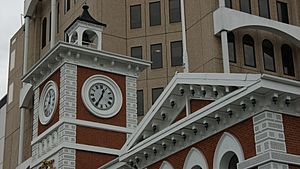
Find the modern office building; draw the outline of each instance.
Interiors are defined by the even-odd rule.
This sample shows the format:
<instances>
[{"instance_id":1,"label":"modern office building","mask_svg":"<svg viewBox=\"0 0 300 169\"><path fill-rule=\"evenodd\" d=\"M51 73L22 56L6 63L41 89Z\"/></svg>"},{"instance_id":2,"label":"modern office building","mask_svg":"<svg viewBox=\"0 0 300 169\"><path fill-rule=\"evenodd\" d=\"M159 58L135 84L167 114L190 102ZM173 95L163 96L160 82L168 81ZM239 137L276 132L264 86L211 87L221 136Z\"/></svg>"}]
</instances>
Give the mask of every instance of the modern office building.
<instances>
[{"instance_id":1,"label":"modern office building","mask_svg":"<svg viewBox=\"0 0 300 169\"><path fill-rule=\"evenodd\" d=\"M25 24L10 40L10 54L3 169L48 167L52 165L57 168L179 168L267 168L299 168L299 135L300 57L300 1L296 0L184 0L184 6L177 0L33 0L25 0L24 5Z\"/></svg>"}]
</instances>

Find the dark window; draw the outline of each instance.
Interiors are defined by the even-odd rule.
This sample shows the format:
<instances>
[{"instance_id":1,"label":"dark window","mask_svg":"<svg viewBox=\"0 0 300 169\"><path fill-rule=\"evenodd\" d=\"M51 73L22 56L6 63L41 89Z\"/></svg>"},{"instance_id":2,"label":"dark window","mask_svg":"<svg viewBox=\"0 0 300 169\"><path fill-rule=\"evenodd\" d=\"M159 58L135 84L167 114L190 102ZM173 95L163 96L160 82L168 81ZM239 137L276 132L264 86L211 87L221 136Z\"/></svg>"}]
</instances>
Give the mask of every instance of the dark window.
<instances>
[{"instance_id":1,"label":"dark window","mask_svg":"<svg viewBox=\"0 0 300 169\"><path fill-rule=\"evenodd\" d=\"M153 88L152 91L152 105L154 103L163 91L163 90L162 86L161 88Z\"/></svg>"},{"instance_id":2,"label":"dark window","mask_svg":"<svg viewBox=\"0 0 300 169\"><path fill-rule=\"evenodd\" d=\"M203 169L198 165L194 166L190 169Z\"/></svg>"},{"instance_id":3,"label":"dark window","mask_svg":"<svg viewBox=\"0 0 300 169\"><path fill-rule=\"evenodd\" d=\"M70 0L64 0L64 13L66 14L70 9Z\"/></svg>"},{"instance_id":4,"label":"dark window","mask_svg":"<svg viewBox=\"0 0 300 169\"><path fill-rule=\"evenodd\" d=\"M285 23L287 23L288 25L289 21L288 12L288 8L287 3L281 2L280 3L278 0L277 5L278 21Z\"/></svg>"},{"instance_id":5,"label":"dark window","mask_svg":"<svg viewBox=\"0 0 300 169\"><path fill-rule=\"evenodd\" d=\"M237 164L239 163L238 158L234 153L233 157L231 157L231 158L228 165L228 169L237 169Z\"/></svg>"},{"instance_id":6,"label":"dark window","mask_svg":"<svg viewBox=\"0 0 300 169\"><path fill-rule=\"evenodd\" d=\"M131 50L131 56L135 58L142 59L142 46L137 46L139 47L132 47Z\"/></svg>"},{"instance_id":7,"label":"dark window","mask_svg":"<svg viewBox=\"0 0 300 169\"><path fill-rule=\"evenodd\" d=\"M265 70L271 71L275 72L276 71L275 66L274 52L273 45L269 40L264 40L262 44L263 54L264 66Z\"/></svg>"},{"instance_id":8,"label":"dark window","mask_svg":"<svg viewBox=\"0 0 300 169\"><path fill-rule=\"evenodd\" d=\"M266 18L270 18L269 4L269 0L259 0L259 15Z\"/></svg>"},{"instance_id":9,"label":"dark window","mask_svg":"<svg viewBox=\"0 0 300 169\"><path fill-rule=\"evenodd\" d=\"M155 45L151 45L151 60L152 62L151 69L157 69L162 68L163 63L162 58L162 44L153 44Z\"/></svg>"},{"instance_id":10,"label":"dark window","mask_svg":"<svg viewBox=\"0 0 300 169\"><path fill-rule=\"evenodd\" d=\"M143 116L144 114L144 99L143 90L138 90L137 93L137 115L139 116Z\"/></svg>"},{"instance_id":11,"label":"dark window","mask_svg":"<svg viewBox=\"0 0 300 169\"><path fill-rule=\"evenodd\" d=\"M46 45L46 41L47 31L47 20L45 17L42 22L42 47L43 49Z\"/></svg>"},{"instance_id":12,"label":"dark window","mask_svg":"<svg viewBox=\"0 0 300 169\"><path fill-rule=\"evenodd\" d=\"M229 60L231 62L236 63L236 56L235 41L235 37L233 33L232 32L228 32L228 44Z\"/></svg>"},{"instance_id":13,"label":"dark window","mask_svg":"<svg viewBox=\"0 0 300 169\"><path fill-rule=\"evenodd\" d=\"M60 12L59 8L60 10L59 4L58 2L57 9L57 23L56 27L57 25L56 30L58 34L59 32L60 18Z\"/></svg>"},{"instance_id":14,"label":"dark window","mask_svg":"<svg viewBox=\"0 0 300 169\"><path fill-rule=\"evenodd\" d=\"M51 13L50 11L49 24L49 33L48 31L49 37L49 41L51 41L51 23L52 25L51 20L51 16L52 18Z\"/></svg>"},{"instance_id":15,"label":"dark window","mask_svg":"<svg viewBox=\"0 0 300 169\"><path fill-rule=\"evenodd\" d=\"M283 66L283 71L285 75L294 76L295 76L294 67L293 56L293 52L291 47L285 44L281 47L282 60Z\"/></svg>"},{"instance_id":16,"label":"dark window","mask_svg":"<svg viewBox=\"0 0 300 169\"><path fill-rule=\"evenodd\" d=\"M160 2L158 1L159 2L154 2L149 4L150 18L150 26L154 26L162 24L161 23L161 17Z\"/></svg>"},{"instance_id":17,"label":"dark window","mask_svg":"<svg viewBox=\"0 0 300 169\"><path fill-rule=\"evenodd\" d=\"M254 46L254 42L253 38L249 35L245 35L243 38L243 44L244 56L244 60L245 58L244 62L246 66L256 67L255 50Z\"/></svg>"},{"instance_id":18,"label":"dark window","mask_svg":"<svg viewBox=\"0 0 300 169\"><path fill-rule=\"evenodd\" d=\"M169 15L170 23L180 22L181 20L181 7L180 0L169 0Z\"/></svg>"},{"instance_id":19,"label":"dark window","mask_svg":"<svg viewBox=\"0 0 300 169\"><path fill-rule=\"evenodd\" d=\"M171 42L171 66L182 66L183 64L183 56L182 41L177 41L175 42Z\"/></svg>"},{"instance_id":20,"label":"dark window","mask_svg":"<svg viewBox=\"0 0 300 169\"><path fill-rule=\"evenodd\" d=\"M251 5L250 0L240 0L240 9L242 12L251 13Z\"/></svg>"},{"instance_id":21,"label":"dark window","mask_svg":"<svg viewBox=\"0 0 300 169\"><path fill-rule=\"evenodd\" d=\"M232 8L232 1L230 0L225 0L225 7L230 8Z\"/></svg>"},{"instance_id":22,"label":"dark window","mask_svg":"<svg viewBox=\"0 0 300 169\"><path fill-rule=\"evenodd\" d=\"M133 29L137 28L141 28L141 5L133 5L135 6L130 6L130 28Z\"/></svg>"}]
</instances>

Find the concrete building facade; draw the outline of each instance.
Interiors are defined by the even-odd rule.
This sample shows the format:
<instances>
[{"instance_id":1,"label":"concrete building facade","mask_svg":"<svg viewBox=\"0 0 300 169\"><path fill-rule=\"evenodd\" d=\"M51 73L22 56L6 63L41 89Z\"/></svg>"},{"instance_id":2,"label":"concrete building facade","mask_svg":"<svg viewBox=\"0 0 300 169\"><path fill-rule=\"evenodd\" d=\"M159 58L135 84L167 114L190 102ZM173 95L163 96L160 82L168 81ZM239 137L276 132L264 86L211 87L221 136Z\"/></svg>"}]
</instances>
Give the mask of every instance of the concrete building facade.
<instances>
[{"instance_id":1,"label":"concrete building facade","mask_svg":"<svg viewBox=\"0 0 300 169\"><path fill-rule=\"evenodd\" d=\"M22 97L21 88L26 89L20 79L33 69L54 51L54 47L61 42L68 42L71 38L66 34L75 19L82 14L82 7L85 2L90 6L89 12L97 20L107 25L102 34L102 50L145 60L152 61L152 65L140 73L137 83L137 110L139 121L159 97L163 90L171 81L177 72L183 72L184 64L179 54L183 51L181 16L179 0L107 0L95 1L89 0L85 1L79 0L53 0L49 1L27 0L24 3L25 24L12 38L10 42L10 56L5 137L4 160L3 164L4 168L15 168L20 164L33 156L32 146L34 137L34 99L25 105L19 104ZM253 73L266 74L291 80L300 81L299 55L300 51L300 3L296 0L188 0L184 2L185 12L185 19L189 72L194 73L242 73ZM243 158L254 157L255 148L252 153ZM173 165L171 162L165 162L164 166ZM21 143L23 153L19 153ZM24 108L23 117L20 108ZM22 121L24 127L19 128ZM20 137L24 139L20 144ZM34 90L30 94L34 96ZM22 58L25 54L27 59ZM19 133L24 133L23 137Z\"/></svg>"}]
</instances>

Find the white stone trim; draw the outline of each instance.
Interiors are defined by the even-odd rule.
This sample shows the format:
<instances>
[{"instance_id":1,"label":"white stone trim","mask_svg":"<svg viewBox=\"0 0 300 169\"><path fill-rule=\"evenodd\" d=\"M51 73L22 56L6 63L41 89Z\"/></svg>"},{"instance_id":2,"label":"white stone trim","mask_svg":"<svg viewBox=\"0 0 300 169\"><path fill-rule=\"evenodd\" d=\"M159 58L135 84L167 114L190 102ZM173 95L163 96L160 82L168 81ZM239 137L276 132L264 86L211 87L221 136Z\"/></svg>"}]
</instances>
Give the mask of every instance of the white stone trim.
<instances>
[{"instance_id":1,"label":"white stone trim","mask_svg":"<svg viewBox=\"0 0 300 169\"><path fill-rule=\"evenodd\" d=\"M231 152L233 152L238 158L239 162L241 162L245 160L244 155L244 153L241 145L238 139L236 138L232 135L226 132L224 132L218 143L214 154L213 167L215 169L223 169L221 162L222 162L222 158L223 158L225 154L226 157L226 153Z\"/></svg>"},{"instance_id":2,"label":"white stone trim","mask_svg":"<svg viewBox=\"0 0 300 169\"><path fill-rule=\"evenodd\" d=\"M63 148L59 150L58 154L59 158L57 159L59 159L58 164L58 169L62 169L66 168L71 169L75 169L76 167L76 150L74 149L67 148Z\"/></svg>"},{"instance_id":3,"label":"white stone trim","mask_svg":"<svg viewBox=\"0 0 300 169\"><path fill-rule=\"evenodd\" d=\"M60 71L60 103L59 118L65 118L76 119L76 113L77 93L77 66L75 65L65 63L61 68Z\"/></svg>"},{"instance_id":4,"label":"white stone trim","mask_svg":"<svg viewBox=\"0 0 300 169\"><path fill-rule=\"evenodd\" d=\"M38 116L39 112L38 114L39 108L39 100L40 88L36 88L38 89L35 89L34 94L34 106L33 110L34 108L33 115L33 130L32 139L35 139L38 135Z\"/></svg>"},{"instance_id":5,"label":"white stone trim","mask_svg":"<svg viewBox=\"0 0 300 169\"><path fill-rule=\"evenodd\" d=\"M163 161L159 169L174 169L172 165L168 162L167 161Z\"/></svg>"},{"instance_id":6,"label":"white stone trim","mask_svg":"<svg viewBox=\"0 0 300 169\"><path fill-rule=\"evenodd\" d=\"M136 127L138 122L137 117L137 85L136 78L126 76L126 127L129 129L134 130ZM128 133L128 137L130 136Z\"/></svg>"},{"instance_id":7,"label":"white stone trim","mask_svg":"<svg viewBox=\"0 0 300 169\"><path fill-rule=\"evenodd\" d=\"M185 160L184 164L183 169L190 169L194 166L198 165L202 168L200 169L209 169L208 166L207 160L206 159L203 153L196 148L193 147L189 152Z\"/></svg>"}]
</instances>

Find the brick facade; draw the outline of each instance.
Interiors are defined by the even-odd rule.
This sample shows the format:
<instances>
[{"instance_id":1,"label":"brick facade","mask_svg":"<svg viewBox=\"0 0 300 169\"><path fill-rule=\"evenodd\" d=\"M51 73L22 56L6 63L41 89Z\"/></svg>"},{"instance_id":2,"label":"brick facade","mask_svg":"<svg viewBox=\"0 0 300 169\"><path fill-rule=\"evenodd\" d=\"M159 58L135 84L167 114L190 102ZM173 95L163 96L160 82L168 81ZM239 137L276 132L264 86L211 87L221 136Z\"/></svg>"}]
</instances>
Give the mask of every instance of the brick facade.
<instances>
[{"instance_id":1,"label":"brick facade","mask_svg":"<svg viewBox=\"0 0 300 169\"><path fill-rule=\"evenodd\" d=\"M287 152L291 154L300 155L300 127L299 123L300 121L300 117L293 116L287 115L283 115L283 122L285 133L285 139L287 150Z\"/></svg>"}]
</instances>

